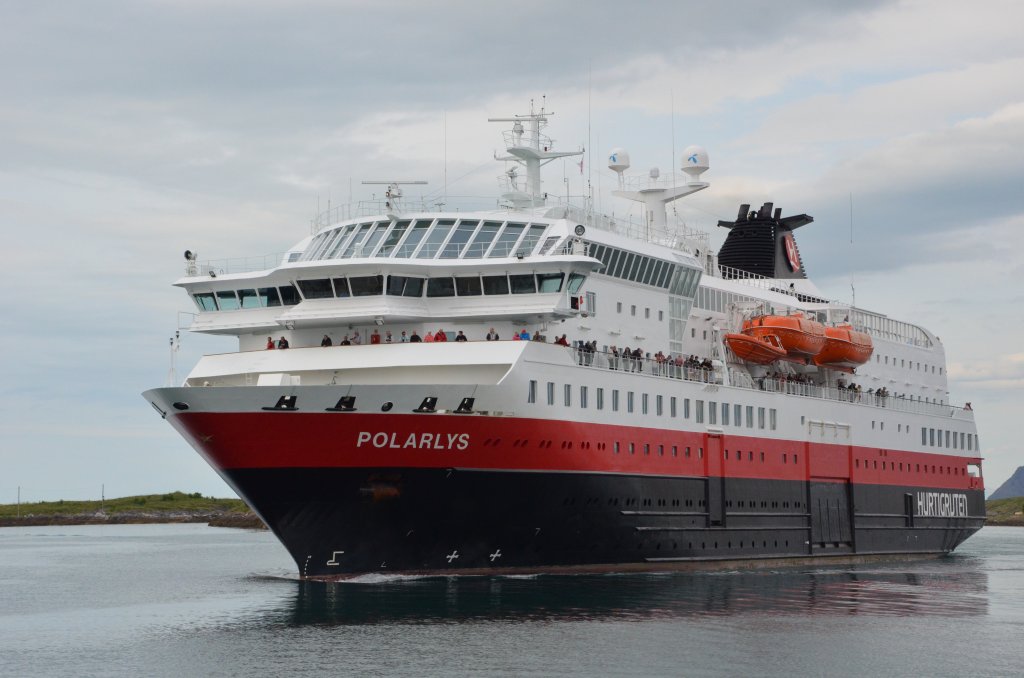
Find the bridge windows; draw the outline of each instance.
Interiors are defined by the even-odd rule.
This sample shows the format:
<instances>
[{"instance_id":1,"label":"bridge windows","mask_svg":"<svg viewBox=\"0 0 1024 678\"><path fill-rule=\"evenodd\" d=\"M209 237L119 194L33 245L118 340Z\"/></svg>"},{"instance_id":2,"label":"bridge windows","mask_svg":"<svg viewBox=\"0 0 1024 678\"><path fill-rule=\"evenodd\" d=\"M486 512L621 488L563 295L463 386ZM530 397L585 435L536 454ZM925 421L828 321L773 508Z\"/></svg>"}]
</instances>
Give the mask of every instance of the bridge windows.
<instances>
[{"instance_id":1,"label":"bridge windows","mask_svg":"<svg viewBox=\"0 0 1024 678\"><path fill-rule=\"evenodd\" d=\"M509 275L509 282L512 294L532 294L537 292L537 289L534 275L530 274L523 275L519 274Z\"/></svg>"},{"instance_id":2,"label":"bridge windows","mask_svg":"<svg viewBox=\"0 0 1024 678\"><path fill-rule=\"evenodd\" d=\"M304 299L311 299L330 298L334 296L334 292L331 283L330 279L317 279L313 280L299 280L297 283Z\"/></svg>"},{"instance_id":3,"label":"bridge windows","mask_svg":"<svg viewBox=\"0 0 1024 678\"><path fill-rule=\"evenodd\" d=\"M480 296L483 292L480 278L476 276L470 277L455 277L455 289L458 296Z\"/></svg>"},{"instance_id":4,"label":"bridge windows","mask_svg":"<svg viewBox=\"0 0 1024 678\"><path fill-rule=\"evenodd\" d=\"M349 278L352 297L374 296L383 294L383 275L377 275L375 276L362 276Z\"/></svg>"}]
</instances>

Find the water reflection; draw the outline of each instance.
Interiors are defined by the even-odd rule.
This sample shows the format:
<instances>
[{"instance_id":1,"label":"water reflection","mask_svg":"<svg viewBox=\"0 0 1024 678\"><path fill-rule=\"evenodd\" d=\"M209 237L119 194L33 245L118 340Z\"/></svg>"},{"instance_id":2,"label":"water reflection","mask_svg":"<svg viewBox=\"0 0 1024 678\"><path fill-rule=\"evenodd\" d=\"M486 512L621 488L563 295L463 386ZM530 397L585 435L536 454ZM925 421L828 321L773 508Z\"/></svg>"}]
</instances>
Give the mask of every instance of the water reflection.
<instances>
[{"instance_id":1,"label":"water reflection","mask_svg":"<svg viewBox=\"0 0 1024 678\"><path fill-rule=\"evenodd\" d=\"M540 576L532 578L492 577L456 578L397 578L369 583L339 583L297 582L290 610L274 622L292 625L337 625L386 623L457 622L471 620L511 620L515 621L678 618L702 615L787 615L976 616L988 613L988 575L969 559L958 559L957 563L942 562L891 567L820 569L809 571L745 572L702 574Z\"/></svg>"}]
</instances>

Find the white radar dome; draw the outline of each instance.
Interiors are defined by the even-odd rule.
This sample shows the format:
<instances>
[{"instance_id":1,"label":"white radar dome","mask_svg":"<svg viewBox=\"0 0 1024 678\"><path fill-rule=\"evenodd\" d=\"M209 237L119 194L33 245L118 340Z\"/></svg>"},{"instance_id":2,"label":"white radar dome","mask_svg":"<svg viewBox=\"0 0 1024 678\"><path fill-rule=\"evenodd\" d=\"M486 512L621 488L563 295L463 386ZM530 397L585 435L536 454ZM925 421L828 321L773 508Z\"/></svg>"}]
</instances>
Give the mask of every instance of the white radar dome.
<instances>
[{"instance_id":1,"label":"white radar dome","mask_svg":"<svg viewBox=\"0 0 1024 678\"><path fill-rule=\"evenodd\" d=\"M624 149L618 147L611 150L608 161L608 168L620 174L630 168L630 160L628 152Z\"/></svg>"},{"instance_id":2,"label":"white radar dome","mask_svg":"<svg viewBox=\"0 0 1024 678\"><path fill-rule=\"evenodd\" d=\"M683 150L681 170L690 176L690 183L698 182L701 174L709 169L709 160L707 152L702 146L692 145Z\"/></svg>"}]
</instances>

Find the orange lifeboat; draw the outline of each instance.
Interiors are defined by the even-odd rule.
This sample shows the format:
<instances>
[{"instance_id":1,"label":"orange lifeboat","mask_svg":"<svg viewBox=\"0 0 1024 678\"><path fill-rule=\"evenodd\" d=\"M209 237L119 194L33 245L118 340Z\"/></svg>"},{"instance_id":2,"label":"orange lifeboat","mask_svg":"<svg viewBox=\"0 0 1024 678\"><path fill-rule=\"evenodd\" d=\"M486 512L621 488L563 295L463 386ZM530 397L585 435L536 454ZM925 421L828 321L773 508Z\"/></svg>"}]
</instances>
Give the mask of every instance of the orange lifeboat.
<instances>
[{"instance_id":1,"label":"orange lifeboat","mask_svg":"<svg viewBox=\"0 0 1024 678\"><path fill-rule=\"evenodd\" d=\"M819 322L805 318L801 313L786 316L766 315L752 318L743 323L742 334L761 339L771 336L777 339L786 352L786 359L805 362L820 353L826 342L825 327Z\"/></svg>"},{"instance_id":2,"label":"orange lifeboat","mask_svg":"<svg viewBox=\"0 0 1024 678\"><path fill-rule=\"evenodd\" d=\"M865 333L853 330L849 324L842 324L836 327L825 327L826 340L824 348L813 358L816 365L839 369L852 369L867 362L873 353L873 345L871 337Z\"/></svg>"},{"instance_id":3,"label":"orange lifeboat","mask_svg":"<svg viewBox=\"0 0 1024 678\"><path fill-rule=\"evenodd\" d=\"M777 338L771 335L761 338L753 337L743 334L730 333L724 336L724 340L732 351L740 358L746 361L757 364L768 364L787 357L787 353Z\"/></svg>"}]
</instances>

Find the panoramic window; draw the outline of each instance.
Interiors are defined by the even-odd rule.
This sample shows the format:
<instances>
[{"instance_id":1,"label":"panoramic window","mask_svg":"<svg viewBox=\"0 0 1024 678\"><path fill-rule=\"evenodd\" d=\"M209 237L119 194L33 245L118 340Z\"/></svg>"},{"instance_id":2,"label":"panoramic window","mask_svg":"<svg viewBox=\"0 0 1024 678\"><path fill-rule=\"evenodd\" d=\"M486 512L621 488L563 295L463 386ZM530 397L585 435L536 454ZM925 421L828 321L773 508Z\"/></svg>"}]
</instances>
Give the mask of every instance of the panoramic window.
<instances>
[{"instance_id":1,"label":"panoramic window","mask_svg":"<svg viewBox=\"0 0 1024 678\"><path fill-rule=\"evenodd\" d=\"M536 293L535 277L531 274L526 275L509 275L512 294L529 294Z\"/></svg>"},{"instance_id":2,"label":"panoramic window","mask_svg":"<svg viewBox=\"0 0 1024 678\"><path fill-rule=\"evenodd\" d=\"M480 278L476 276L471 277L455 277L455 288L458 296L478 296L482 294L482 288Z\"/></svg>"},{"instance_id":3,"label":"panoramic window","mask_svg":"<svg viewBox=\"0 0 1024 678\"><path fill-rule=\"evenodd\" d=\"M347 280L344 278L333 278L332 280L334 287L336 297L345 298L351 296Z\"/></svg>"},{"instance_id":4,"label":"panoramic window","mask_svg":"<svg viewBox=\"0 0 1024 678\"><path fill-rule=\"evenodd\" d=\"M424 279L415 277L397 276L392 275L388 277L387 294L393 296L416 297L422 296Z\"/></svg>"},{"instance_id":5,"label":"panoramic window","mask_svg":"<svg viewBox=\"0 0 1024 678\"><path fill-rule=\"evenodd\" d=\"M335 296L329 279L315 279L313 280L299 280L297 283L304 299L311 299L330 298Z\"/></svg>"},{"instance_id":6,"label":"panoramic window","mask_svg":"<svg viewBox=\"0 0 1024 678\"><path fill-rule=\"evenodd\" d=\"M201 311L217 311L218 309L215 299L215 295L212 293L200 293L193 295L196 303Z\"/></svg>"},{"instance_id":7,"label":"panoramic window","mask_svg":"<svg viewBox=\"0 0 1024 678\"><path fill-rule=\"evenodd\" d=\"M422 240L433 220L417 220L405 241L399 246L395 254L395 258L410 258L414 253L416 248Z\"/></svg>"},{"instance_id":8,"label":"panoramic window","mask_svg":"<svg viewBox=\"0 0 1024 678\"><path fill-rule=\"evenodd\" d=\"M297 288L291 285L283 285L278 288L280 293L282 303L286 306L295 305L299 304L301 300Z\"/></svg>"},{"instance_id":9,"label":"panoramic window","mask_svg":"<svg viewBox=\"0 0 1024 678\"><path fill-rule=\"evenodd\" d=\"M383 294L383 275L377 275L375 276L369 276L351 277L349 280L351 291L353 297L373 296Z\"/></svg>"},{"instance_id":10,"label":"panoramic window","mask_svg":"<svg viewBox=\"0 0 1024 678\"><path fill-rule=\"evenodd\" d=\"M516 256L529 256L539 241L546 228L546 224L532 224L523 238L519 246L516 250ZM512 223L509 227L515 226ZM495 256L493 252L491 256Z\"/></svg>"},{"instance_id":11,"label":"panoramic window","mask_svg":"<svg viewBox=\"0 0 1024 678\"><path fill-rule=\"evenodd\" d=\"M260 299L260 304L265 307L276 307L281 306L281 300L277 288L273 287L267 288L259 288L258 292Z\"/></svg>"},{"instance_id":12,"label":"panoramic window","mask_svg":"<svg viewBox=\"0 0 1024 678\"><path fill-rule=\"evenodd\" d=\"M462 221L458 226L445 246L440 256L441 259L455 259L459 257L479 223L476 221Z\"/></svg>"},{"instance_id":13,"label":"panoramic window","mask_svg":"<svg viewBox=\"0 0 1024 678\"><path fill-rule=\"evenodd\" d=\"M365 239L369 231L373 225L372 223L364 223L359 225L354 235L349 241L344 250L339 258L349 258L353 256L356 250L362 243Z\"/></svg>"},{"instance_id":14,"label":"panoramic window","mask_svg":"<svg viewBox=\"0 0 1024 678\"><path fill-rule=\"evenodd\" d=\"M455 224L455 220L441 220L439 219L434 227L415 256L419 259L427 259L434 258L439 251L442 244Z\"/></svg>"},{"instance_id":15,"label":"panoramic window","mask_svg":"<svg viewBox=\"0 0 1024 678\"><path fill-rule=\"evenodd\" d=\"M455 296L455 288L453 279L449 277L443 278L430 278L427 282L427 297L450 297Z\"/></svg>"},{"instance_id":16,"label":"panoramic window","mask_svg":"<svg viewBox=\"0 0 1024 678\"><path fill-rule=\"evenodd\" d=\"M508 278L504 275L498 276L483 276L482 281L484 294L489 295L504 295L510 293Z\"/></svg>"},{"instance_id":17,"label":"panoramic window","mask_svg":"<svg viewBox=\"0 0 1024 678\"><path fill-rule=\"evenodd\" d=\"M235 291L232 290L228 291L220 291L216 292L217 304L221 311L232 310L236 310L240 308L238 299Z\"/></svg>"},{"instance_id":18,"label":"panoramic window","mask_svg":"<svg viewBox=\"0 0 1024 678\"><path fill-rule=\"evenodd\" d=\"M564 278L564 274L559 273L553 274L536 274L540 293L551 293L560 292Z\"/></svg>"},{"instance_id":19,"label":"panoramic window","mask_svg":"<svg viewBox=\"0 0 1024 678\"><path fill-rule=\"evenodd\" d=\"M397 222L375 255L377 257L385 257L389 256L403 236L408 228L411 222L407 220Z\"/></svg>"}]
</instances>

